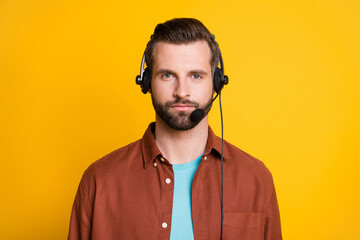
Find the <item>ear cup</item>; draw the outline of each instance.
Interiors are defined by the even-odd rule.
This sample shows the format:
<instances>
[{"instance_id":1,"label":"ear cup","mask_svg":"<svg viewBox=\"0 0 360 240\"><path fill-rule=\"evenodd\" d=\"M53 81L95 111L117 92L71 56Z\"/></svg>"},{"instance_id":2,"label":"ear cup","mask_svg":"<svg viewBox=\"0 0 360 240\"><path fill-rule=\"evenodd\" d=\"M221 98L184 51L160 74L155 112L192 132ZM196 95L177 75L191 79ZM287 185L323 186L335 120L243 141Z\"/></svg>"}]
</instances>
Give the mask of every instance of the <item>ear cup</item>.
<instances>
[{"instance_id":1,"label":"ear cup","mask_svg":"<svg viewBox=\"0 0 360 240\"><path fill-rule=\"evenodd\" d=\"M214 89L216 93L220 93L221 89L223 88L224 84L222 80L223 76L222 70L221 69L217 67L214 72L213 79L213 83Z\"/></svg>"},{"instance_id":2,"label":"ear cup","mask_svg":"<svg viewBox=\"0 0 360 240\"><path fill-rule=\"evenodd\" d=\"M141 85L142 91L145 95L148 92L151 86L151 72L149 68L145 68L143 75L142 83Z\"/></svg>"}]
</instances>

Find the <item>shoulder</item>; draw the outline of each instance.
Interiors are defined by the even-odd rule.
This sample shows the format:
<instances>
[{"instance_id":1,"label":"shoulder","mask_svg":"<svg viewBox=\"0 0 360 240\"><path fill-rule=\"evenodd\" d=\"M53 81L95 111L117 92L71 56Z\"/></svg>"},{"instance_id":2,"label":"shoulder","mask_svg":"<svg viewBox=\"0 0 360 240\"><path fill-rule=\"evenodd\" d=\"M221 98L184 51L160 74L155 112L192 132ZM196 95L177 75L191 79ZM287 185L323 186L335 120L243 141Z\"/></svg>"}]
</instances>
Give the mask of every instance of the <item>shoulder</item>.
<instances>
[{"instance_id":1,"label":"shoulder","mask_svg":"<svg viewBox=\"0 0 360 240\"><path fill-rule=\"evenodd\" d=\"M83 176L89 178L99 178L113 174L118 174L127 169L135 163L142 164L142 161L139 161L142 159L141 148L141 139L113 151L92 163L84 172Z\"/></svg>"},{"instance_id":2,"label":"shoulder","mask_svg":"<svg viewBox=\"0 0 360 240\"><path fill-rule=\"evenodd\" d=\"M225 158L227 162L227 164L231 167L236 171L246 172L248 174L257 176L264 179L266 181L272 179L271 173L270 172L263 162L255 157L226 141L224 141L224 152L226 152L227 159Z\"/></svg>"}]
</instances>

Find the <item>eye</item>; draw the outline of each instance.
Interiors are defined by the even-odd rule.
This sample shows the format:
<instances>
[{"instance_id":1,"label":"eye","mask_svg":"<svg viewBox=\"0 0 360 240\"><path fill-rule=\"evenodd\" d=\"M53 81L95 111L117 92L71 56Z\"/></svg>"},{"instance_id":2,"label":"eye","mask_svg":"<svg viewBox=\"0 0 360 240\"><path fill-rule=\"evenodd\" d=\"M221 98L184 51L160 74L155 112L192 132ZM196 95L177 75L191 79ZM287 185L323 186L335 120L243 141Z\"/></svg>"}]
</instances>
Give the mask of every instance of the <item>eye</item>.
<instances>
[{"instance_id":1,"label":"eye","mask_svg":"<svg viewBox=\"0 0 360 240\"><path fill-rule=\"evenodd\" d=\"M193 77L195 79L201 79L201 76L198 74L194 74Z\"/></svg>"},{"instance_id":2,"label":"eye","mask_svg":"<svg viewBox=\"0 0 360 240\"><path fill-rule=\"evenodd\" d=\"M173 74L169 73L164 73L161 77L164 79L169 79L174 77Z\"/></svg>"}]
</instances>

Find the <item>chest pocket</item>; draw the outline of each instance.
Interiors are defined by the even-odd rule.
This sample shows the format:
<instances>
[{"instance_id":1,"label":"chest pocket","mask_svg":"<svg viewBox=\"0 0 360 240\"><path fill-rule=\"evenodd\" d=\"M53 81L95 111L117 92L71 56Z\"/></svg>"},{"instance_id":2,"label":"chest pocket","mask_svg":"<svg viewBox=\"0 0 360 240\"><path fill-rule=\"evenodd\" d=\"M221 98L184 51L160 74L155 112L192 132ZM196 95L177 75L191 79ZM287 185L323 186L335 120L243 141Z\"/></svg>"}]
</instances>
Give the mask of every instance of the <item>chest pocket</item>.
<instances>
[{"instance_id":1,"label":"chest pocket","mask_svg":"<svg viewBox=\"0 0 360 240\"><path fill-rule=\"evenodd\" d=\"M263 212L224 212L223 239L226 240L239 239L244 240L264 240L264 219Z\"/></svg>"}]
</instances>

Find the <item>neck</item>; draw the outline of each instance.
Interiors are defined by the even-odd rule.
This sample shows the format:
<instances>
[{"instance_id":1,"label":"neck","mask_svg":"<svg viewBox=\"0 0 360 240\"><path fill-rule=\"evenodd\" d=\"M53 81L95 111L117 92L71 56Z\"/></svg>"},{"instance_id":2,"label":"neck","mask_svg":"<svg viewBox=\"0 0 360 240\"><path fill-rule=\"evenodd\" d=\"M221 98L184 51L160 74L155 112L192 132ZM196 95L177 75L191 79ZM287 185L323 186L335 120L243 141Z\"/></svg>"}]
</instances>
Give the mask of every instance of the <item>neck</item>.
<instances>
[{"instance_id":1,"label":"neck","mask_svg":"<svg viewBox=\"0 0 360 240\"><path fill-rule=\"evenodd\" d=\"M165 158L169 160L173 164L180 164L187 163L195 159L204 153L207 141L208 135L208 116L204 117L197 126L189 130L181 131L172 129L156 115L155 141L159 149Z\"/></svg>"}]
</instances>

